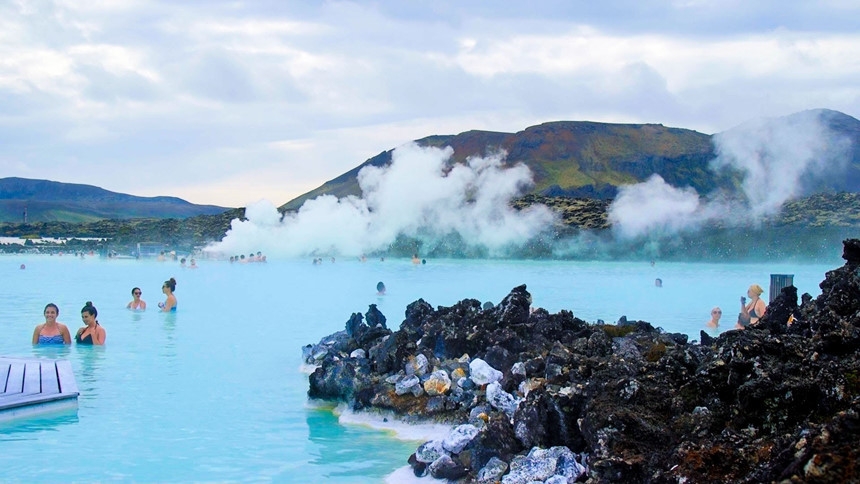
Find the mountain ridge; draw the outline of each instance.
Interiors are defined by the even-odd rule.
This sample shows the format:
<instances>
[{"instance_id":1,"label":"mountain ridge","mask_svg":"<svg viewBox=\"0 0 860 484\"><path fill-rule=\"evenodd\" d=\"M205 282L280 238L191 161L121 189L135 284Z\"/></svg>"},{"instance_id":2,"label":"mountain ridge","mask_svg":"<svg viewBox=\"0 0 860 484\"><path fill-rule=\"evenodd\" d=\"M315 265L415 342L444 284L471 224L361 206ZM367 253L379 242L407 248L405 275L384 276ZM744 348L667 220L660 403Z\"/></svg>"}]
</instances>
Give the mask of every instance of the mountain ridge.
<instances>
[{"instance_id":1,"label":"mountain ridge","mask_svg":"<svg viewBox=\"0 0 860 484\"><path fill-rule=\"evenodd\" d=\"M21 222L26 208L28 221L89 222L106 219L152 218L162 219L169 218L185 218L200 215L215 215L231 209L227 207L194 204L177 197L166 196L144 197L110 191L91 185L59 182L49 180L9 177L0 179L0 222Z\"/></svg>"},{"instance_id":2,"label":"mountain ridge","mask_svg":"<svg viewBox=\"0 0 860 484\"><path fill-rule=\"evenodd\" d=\"M677 187L691 187L703 195L722 188L737 188L742 178L740 171L730 169L714 172L708 165L718 156L714 143L715 138L741 128L743 124L729 130L711 135L688 129L657 124L603 123L588 121L552 121L528 127L515 133L475 130L466 131L456 135L432 135L413 141L421 147L450 147L454 150L449 163L463 163L471 156L485 156L502 150L507 153L505 163L510 166L521 162L530 168L534 178L534 188L526 194L607 199L615 197L619 186L643 181L654 174L658 174L668 183ZM780 119L821 118L828 127L851 141L850 162L846 176L819 182L816 189L834 192L860 190L860 121L841 112L824 109L814 109L764 121L773 123ZM307 200L326 194L342 197L350 195L361 196L356 174L366 166L384 166L391 162L393 149L379 153L352 169L314 189L281 205L280 210L296 210Z\"/></svg>"}]
</instances>

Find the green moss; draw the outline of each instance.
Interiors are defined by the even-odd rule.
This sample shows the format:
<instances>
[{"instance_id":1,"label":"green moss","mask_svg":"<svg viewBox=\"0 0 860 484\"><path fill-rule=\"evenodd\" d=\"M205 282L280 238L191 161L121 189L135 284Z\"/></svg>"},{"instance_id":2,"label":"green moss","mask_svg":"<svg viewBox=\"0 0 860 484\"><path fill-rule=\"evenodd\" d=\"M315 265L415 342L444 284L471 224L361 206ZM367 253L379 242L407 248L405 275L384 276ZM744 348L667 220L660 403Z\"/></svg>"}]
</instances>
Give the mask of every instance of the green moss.
<instances>
[{"instance_id":1,"label":"green moss","mask_svg":"<svg viewBox=\"0 0 860 484\"><path fill-rule=\"evenodd\" d=\"M558 185L562 187L578 187L594 183L594 179L581 172L577 163L563 163L540 160L535 160L533 163L541 166L547 175L545 179L537 183L536 188L538 191L546 188L551 185Z\"/></svg>"},{"instance_id":2,"label":"green moss","mask_svg":"<svg viewBox=\"0 0 860 484\"><path fill-rule=\"evenodd\" d=\"M860 394L860 374L856 371L849 371L845 373L846 386L846 390L852 397Z\"/></svg>"},{"instance_id":3,"label":"green moss","mask_svg":"<svg viewBox=\"0 0 860 484\"><path fill-rule=\"evenodd\" d=\"M646 360L650 362L655 362L659 360L665 354L667 349L666 345L660 342L657 342L649 348L645 355Z\"/></svg>"},{"instance_id":4,"label":"green moss","mask_svg":"<svg viewBox=\"0 0 860 484\"><path fill-rule=\"evenodd\" d=\"M635 331L636 327L632 325L621 326L615 325L601 325L600 328L610 337L622 337L627 335Z\"/></svg>"}]
</instances>

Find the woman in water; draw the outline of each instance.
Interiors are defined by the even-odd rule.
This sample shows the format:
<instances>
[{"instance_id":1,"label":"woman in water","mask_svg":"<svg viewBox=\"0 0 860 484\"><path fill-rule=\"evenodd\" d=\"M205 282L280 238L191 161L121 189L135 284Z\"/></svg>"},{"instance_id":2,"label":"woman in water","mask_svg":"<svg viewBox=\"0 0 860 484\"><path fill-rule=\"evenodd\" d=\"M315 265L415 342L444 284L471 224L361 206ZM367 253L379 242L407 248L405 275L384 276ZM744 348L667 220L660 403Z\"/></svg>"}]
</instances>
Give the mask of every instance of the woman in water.
<instances>
[{"instance_id":1,"label":"woman in water","mask_svg":"<svg viewBox=\"0 0 860 484\"><path fill-rule=\"evenodd\" d=\"M741 312L739 319L744 322L743 326L756 324L766 311L766 304L760 298L760 297L764 290L758 285L754 284L748 288L747 296L751 299L747 305L746 301L746 297L741 297Z\"/></svg>"},{"instance_id":2,"label":"woman in water","mask_svg":"<svg viewBox=\"0 0 860 484\"><path fill-rule=\"evenodd\" d=\"M106 338L106 331L100 325L96 319L98 313L92 302L87 301L81 312L81 318L85 325L77 331L75 339L77 344L86 345L103 345Z\"/></svg>"},{"instance_id":3,"label":"woman in water","mask_svg":"<svg viewBox=\"0 0 860 484\"><path fill-rule=\"evenodd\" d=\"M140 297L142 293L141 289L137 287L134 287L131 292L133 299L132 301L128 303L127 308L134 310L146 310L146 303Z\"/></svg>"},{"instance_id":4,"label":"woman in water","mask_svg":"<svg viewBox=\"0 0 860 484\"><path fill-rule=\"evenodd\" d=\"M163 292L166 296L165 302L159 302L159 306L163 312L176 312L177 302L176 298L173 294L174 290L175 292L176 283L175 279L171 277L169 280L165 281L162 288Z\"/></svg>"},{"instance_id":5,"label":"woman in water","mask_svg":"<svg viewBox=\"0 0 860 484\"><path fill-rule=\"evenodd\" d=\"M45 323L36 326L33 335L32 344L71 344L71 339L67 326L56 321L59 313L58 307L52 303L48 303L44 310Z\"/></svg>"}]
</instances>

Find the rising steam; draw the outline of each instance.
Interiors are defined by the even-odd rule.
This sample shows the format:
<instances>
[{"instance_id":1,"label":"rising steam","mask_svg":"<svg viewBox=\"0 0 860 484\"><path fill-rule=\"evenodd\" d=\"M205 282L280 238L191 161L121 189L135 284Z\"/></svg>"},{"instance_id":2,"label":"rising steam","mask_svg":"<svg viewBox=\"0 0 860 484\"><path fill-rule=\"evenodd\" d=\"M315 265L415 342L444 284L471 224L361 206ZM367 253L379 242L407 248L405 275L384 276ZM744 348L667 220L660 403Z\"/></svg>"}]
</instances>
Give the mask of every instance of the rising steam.
<instances>
[{"instance_id":1,"label":"rising steam","mask_svg":"<svg viewBox=\"0 0 860 484\"><path fill-rule=\"evenodd\" d=\"M466 165L449 163L453 149L425 148L409 144L394 150L391 164L383 167L367 166L358 173L358 181L364 198L351 196L340 199L327 194L305 202L298 212L282 216L269 201L249 205L246 211L247 221L234 220L229 231L222 241L211 246L209 250L229 254L242 254L260 250L272 255L298 256L335 254L353 256L386 249L401 235L427 240L458 234L468 245L484 247L492 253L523 244L554 222L553 212L540 204L517 212L508 203L532 185L531 172L522 163L509 168L502 167L503 154L481 158L470 158Z\"/></svg>"},{"instance_id":2,"label":"rising steam","mask_svg":"<svg viewBox=\"0 0 860 484\"><path fill-rule=\"evenodd\" d=\"M719 221L729 225L755 225L765 217L777 213L786 201L810 193L821 181L844 174L851 142L826 126L822 111L806 111L789 117L751 122L712 137L717 156L709 166L715 173L721 170L735 170L742 175L741 194L714 193L708 198L701 197L691 187L679 188L669 185L657 174L642 183L621 187L617 197L609 209L609 218L617 235L624 238L658 235L693 229L708 221Z\"/></svg>"}]
</instances>

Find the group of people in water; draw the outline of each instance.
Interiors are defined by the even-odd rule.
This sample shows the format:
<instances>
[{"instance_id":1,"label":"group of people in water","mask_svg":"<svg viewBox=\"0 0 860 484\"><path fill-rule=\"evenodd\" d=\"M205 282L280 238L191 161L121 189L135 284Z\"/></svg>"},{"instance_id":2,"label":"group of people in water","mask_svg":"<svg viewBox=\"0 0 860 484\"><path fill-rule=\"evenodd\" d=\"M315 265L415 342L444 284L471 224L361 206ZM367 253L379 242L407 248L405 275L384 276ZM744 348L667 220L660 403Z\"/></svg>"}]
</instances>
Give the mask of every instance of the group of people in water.
<instances>
[{"instance_id":1,"label":"group of people in water","mask_svg":"<svg viewBox=\"0 0 860 484\"><path fill-rule=\"evenodd\" d=\"M740 312L734 329L744 329L751 325L755 325L765 314L767 310L767 305L760 297L764 291L758 284L752 284L747 291L747 296L742 296L740 300ZM707 327L714 329L719 328L719 322L722 315L722 310L718 307L714 307L711 311L711 318L706 324ZM749 302L746 301L749 296Z\"/></svg>"},{"instance_id":2,"label":"group of people in water","mask_svg":"<svg viewBox=\"0 0 860 484\"><path fill-rule=\"evenodd\" d=\"M48 303L44 310L45 323L37 325L34 330L32 344L71 344L71 335L67 326L57 321L59 314L59 307L53 303ZM88 345L103 345L106 338L106 332L97 321L98 310L88 300L81 311L81 316L84 326L77 330L75 340L77 344Z\"/></svg>"},{"instance_id":3,"label":"group of people in water","mask_svg":"<svg viewBox=\"0 0 860 484\"><path fill-rule=\"evenodd\" d=\"M267 257L259 251L255 254L251 253L246 257L244 254L240 255L232 256L228 259L231 264L235 262L242 263L263 262L267 262Z\"/></svg>"},{"instance_id":4,"label":"group of people in water","mask_svg":"<svg viewBox=\"0 0 860 484\"><path fill-rule=\"evenodd\" d=\"M55 303L50 303L45 306L44 312L45 322L36 326L34 330L32 341L33 345L58 344L71 344L72 339L68 327L64 324L57 321L59 314L59 308ZM74 338L77 344L86 345L104 345L106 338L106 332L97 319L98 311L91 301L87 301L81 311L81 316L84 326L78 329ZM177 300L174 294L176 287L176 280L172 277L163 283L162 290L166 297L165 302L159 302L158 306L162 312L175 312L177 307ZM125 306L131 310L142 311L146 309L146 302L141 299L142 290L136 286L131 292L134 299Z\"/></svg>"},{"instance_id":5,"label":"group of people in water","mask_svg":"<svg viewBox=\"0 0 860 484\"><path fill-rule=\"evenodd\" d=\"M159 302L158 306L162 312L176 312L177 302L174 292L176 287L176 280L172 276L169 280L165 281L162 287L162 292L165 294L166 298L164 302ZM127 304L127 308L133 310L146 310L146 302L141 299L142 292L139 287L134 287L131 292L133 300Z\"/></svg>"}]
</instances>

